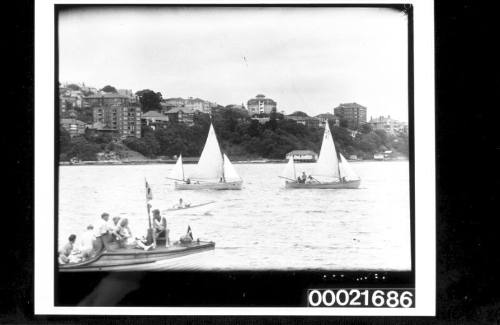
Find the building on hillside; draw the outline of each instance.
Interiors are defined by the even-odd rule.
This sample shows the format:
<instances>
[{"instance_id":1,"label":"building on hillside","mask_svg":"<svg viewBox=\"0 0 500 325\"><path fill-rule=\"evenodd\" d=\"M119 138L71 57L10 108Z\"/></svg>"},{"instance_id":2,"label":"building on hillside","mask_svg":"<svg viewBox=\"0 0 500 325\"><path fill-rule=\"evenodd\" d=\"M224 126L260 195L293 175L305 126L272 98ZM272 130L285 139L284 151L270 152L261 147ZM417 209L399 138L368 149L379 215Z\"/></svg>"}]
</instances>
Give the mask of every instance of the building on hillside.
<instances>
[{"instance_id":1,"label":"building on hillside","mask_svg":"<svg viewBox=\"0 0 500 325\"><path fill-rule=\"evenodd\" d=\"M126 96L131 98L135 98L136 97L132 90L130 89L117 89L118 94Z\"/></svg>"},{"instance_id":2,"label":"building on hillside","mask_svg":"<svg viewBox=\"0 0 500 325\"><path fill-rule=\"evenodd\" d=\"M79 136L84 134L86 129L88 126L87 124L79 120L73 118L73 119L64 118L60 120L60 125L69 133L71 137Z\"/></svg>"},{"instance_id":3,"label":"building on hillside","mask_svg":"<svg viewBox=\"0 0 500 325\"><path fill-rule=\"evenodd\" d=\"M139 138L141 137L141 109L135 97L131 97L118 93L101 93L85 97L84 98L85 107L92 108L93 120L94 123L100 122L106 127L117 131L118 136L121 138L125 138L131 136Z\"/></svg>"},{"instance_id":4,"label":"building on hillside","mask_svg":"<svg viewBox=\"0 0 500 325\"><path fill-rule=\"evenodd\" d=\"M216 107L217 105L208 101L203 100L199 98L195 98L189 97L189 98L185 100L185 102L184 107L196 111L204 112L206 113L210 112L211 108Z\"/></svg>"},{"instance_id":5,"label":"building on hillside","mask_svg":"<svg viewBox=\"0 0 500 325\"><path fill-rule=\"evenodd\" d=\"M59 89L59 96L60 112L62 113L67 110L79 108L83 107L83 94L81 90L73 90L69 88L61 87Z\"/></svg>"},{"instance_id":6,"label":"building on hillside","mask_svg":"<svg viewBox=\"0 0 500 325\"><path fill-rule=\"evenodd\" d=\"M338 126L340 126L340 121L339 117L334 115L335 114L327 113L323 113L325 114L320 114L314 117L319 120L319 127L324 128L328 120L329 121L333 121L333 125Z\"/></svg>"},{"instance_id":7,"label":"building on hillside","mask_svg":"<svg viewBox=\"0 0 500 325\"><path fill-rule=\"evenodd\" d=\"M185 100L182 98L179 97L175 98L168 98L164 100L160 103L162 107L162 111L166 111L165 112L170 109L177 107L184 107L185 103Z\"/></svg>"},{"instance_id":8,"label":"building on hillside","mask_svg":"<svg viewBox=\"0 0 500 325\"><path fill-rule=\"evenodd\" d=\"M294 120L297 124L301 124L309 128L317 128L321 125L319 119L313 117L298 115L291 114L289 115L285 115L284 118L290 120Z\"/></svg>"},{"instance_id":9,"label":"building on hillside","mask_svg":"<svg viewBox=\"0 0 500 325\"><path fill-rule=\"evenodd\" d=\"M352 130L357 130L359 127L367 122L367 108L363 106L356 103L345 103L340 105L334 109L334 114L339 117L340 120L345 120L347 123L347 127Z\"/></svg>"},{"instance_id":10,"label":"building on hillside","mask_svg":"<svg viewBox=\"0 0 500 325\"><path fill-rule=\"evenodd\" d=\"M401 122L391 118L390 115L386 117L382 116L375 118L371 117L368 123L372 128L374 130L383 130L392 135L404 133L402 134L408 134L408 126L406 122Z\"/></svg>"},{"instance_id":11,"label":"building on hillside","mask_svg":"<svg viewBox=\"0 0 500 325\"><path fill-rule=\"evenodd\" d=\"M88 126L87 131L87 136L92 137L94 137L104 135L108 135L112 137L113 138L118 138L120 137L118 129L114 129L107 126L100 122L96 122Z\"/></svg>"},{"instance_id":12,"label":"building on hillside","mask_svg":"<svg viewBox=\"0 0 500 325\"><path fill-rule=\"evenodd\" d=\"M288 153L287 152L286 158L289 159L293 157L294 161L301 162L314 162L318 159L318 155L316 152L309 150L295 150Z\"/></svg>"},{"instance_id":13,"label":"building on hillside","mask_svg":"<svg viewBox=\"0 0 500 325\"><path fill-rule=\"evenodd\" d=\"M189 126L193 126L194 124L194 118L195 112L193 109L182 107L176 107L167 111L165 114L169 119L169 121L176 123L180 123L185 124Z\"/></svg>"},{"instance_id":14,"label":"building on hillside","mask_svg":"<svg viewBox=\"0 0 500 325\"><path fill-rule=\"evenodd\" d=\"M142 114L141 119L142 128L143 127L147 126L153 128L151 129L155 130L158 128L166 128L169 121L169 117L168 116L163 114L156 111L149 111L147 112Z\"/></svg>"},{"instance_id":15,"label":"building on hillside","mask_svg":"<svg viewBox=\"0 0 500 325\"><path fill-rule=\"evenodd\" d=\"M111 106L93 106L93 119L94 123L100 122L105 128L115 130L120 138L124 138L132 136L139 138L141 137L141 108L137 105L115 105Z\"/></svg>"},{"instance_id":16,"label":"building on hillside","mask_svg":"<svg viewBox=\"0 0 500 325\"><path fill-rule=\"evenodd\" d=\"M270 121L270 118L268 117L256 118L258 117L255 117L251 118L251 120L255 120L259 122L259 124L264 124Z\"/></svg>"},{"instance_id":17,"label":"building on hillside","mask_svg":"<svg viewBox=\"0 0 500 325\"><path fill-rule=\"evenodd\" d=\"M235 104L226 105L225 108L239 110L246 110L246 109L243 103L241 105Z\"/></svg>"},{"instance_id":18,"label":"building on hillside","mask_svg":"<svg viewBox=\"0 0 500 325\"><path fill-rule=\"evenodd\" d=\"M277 111L277 103L273 100L269 98L267 98L263 95L262 94L258 94L255 98L248 100L247 105L248 111L250 116L256 115L259 114L269 114Z\"/></svg>"}]
</instances>

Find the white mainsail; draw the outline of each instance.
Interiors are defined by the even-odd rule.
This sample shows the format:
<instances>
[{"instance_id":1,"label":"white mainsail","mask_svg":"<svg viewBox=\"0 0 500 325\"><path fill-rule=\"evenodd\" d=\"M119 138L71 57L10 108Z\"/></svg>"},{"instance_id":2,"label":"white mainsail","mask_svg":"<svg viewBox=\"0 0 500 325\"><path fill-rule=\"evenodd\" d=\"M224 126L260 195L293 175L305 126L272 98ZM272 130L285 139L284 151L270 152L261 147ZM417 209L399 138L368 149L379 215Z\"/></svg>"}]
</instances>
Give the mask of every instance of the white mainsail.
<instances>
[{"instance_id":1,"label":"white mainsail","mask_svg":"<svg viewBox=\"0 0 500 325\"><path fill-rule=\"evenodd\" d=\"M176 180L179 180L183 181L184 179L184 172L182 159L182 155L180 155L175 165L168 178Z\"/></svg>"},{"instance_id":2,"label":"white mainsail","mask_svg":"<svg viewBox=\"0 0 500 325\"><path fill-rule=\"evenodd\" d=\"M335 178L340 179L339 170L339 163L332 135L330 131L329 125L330 124L326 123L320 154L315 166L313 176L321 176Z\"/></svg>"},{"instance_id":3,"label":"white mainsail","mask_svg":"<svg viewBox=\"0 0 500 325\"><path fill-rule=\"evenodd\" d=\"M191 179L208 180L218 180L222 177L223 173L223 159L213 126L211 123L206 142L195 171L189 176Z\"/></svg>"},{"instance_id":4,"label":"white mainsail","mask_svg":"<svg viewBox=\"0 0 500 325\"><path fill-rule=\"evenodd\" d=\"M357 180L361 179L359 177L350 166L348 162L342 154L340 154L341 159L340 166L341 177L345 177L347 181L348 180Z\"/></svg>"},{"instance_id":5,"label":"white mainsail","mask_svg":"<svg viewBox=\"0 0 500 325\"><path fill-rule=\"evenodd\" d=\"M296 174L293 156L292 155L289 159L287 164L281 175L283 177L291 180L295 180L296 178Z\"/></svg>"},{"instance_id":6,"label":"white mainsail","mask_svg":"<svg viewBox=\"0 0 500 325\"><path fill-rule=\"evenodd\" d=\"M229 181L234 180L239 180L241 179L234 167L230 161L226 154L223 154L224 164L224 176L225 180Z\"/></svg>"}]
</instances>

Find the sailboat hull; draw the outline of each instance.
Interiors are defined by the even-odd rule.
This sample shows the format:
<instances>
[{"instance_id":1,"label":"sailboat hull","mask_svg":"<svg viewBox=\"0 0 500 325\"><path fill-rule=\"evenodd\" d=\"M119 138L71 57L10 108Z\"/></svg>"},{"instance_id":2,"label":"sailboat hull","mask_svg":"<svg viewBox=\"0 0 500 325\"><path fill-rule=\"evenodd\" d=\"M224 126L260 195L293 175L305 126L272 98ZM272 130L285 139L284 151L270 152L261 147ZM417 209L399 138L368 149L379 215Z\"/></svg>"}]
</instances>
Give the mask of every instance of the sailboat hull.
<instances>
[{"instance_id":1,"label":"sailboat hull","mask_svg":"<svg viewBox=\"0 0 500 325\"><path fill-rule=\"evenodd\" d=\"M218 182L217 183L213 182L194 183L188 184L175 182L175 190L241 190L243 181L234 181L232 182L226 182L222 183Z\"/></svg>"},{"instance_id":2,"label":"sailboat hull","mask_svg":"<svg viewBox=\"0 0 500 325\"><path fill-rule=\"evenodd\" d=\"M299 189L356 189L360 187L361 180L355 180L349 181L343 183L339 182L335 182L313 183L301 183L286 181L285 186L286 188Z\"/></svg>"}]
</instances>

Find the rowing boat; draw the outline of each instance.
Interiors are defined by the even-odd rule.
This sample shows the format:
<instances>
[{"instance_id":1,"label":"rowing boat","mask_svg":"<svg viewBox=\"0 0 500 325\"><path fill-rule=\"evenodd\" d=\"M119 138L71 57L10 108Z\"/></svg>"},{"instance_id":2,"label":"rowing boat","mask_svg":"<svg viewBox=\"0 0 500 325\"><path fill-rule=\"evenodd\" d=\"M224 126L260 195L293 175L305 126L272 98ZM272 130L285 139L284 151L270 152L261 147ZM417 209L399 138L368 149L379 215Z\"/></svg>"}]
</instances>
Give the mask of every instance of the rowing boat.
<instances>
[{"instance_id":1,"label":"rowing boat","mask_svg":"<svg viewBox=\"0 0 500 325\"><path fill-rule=\"evenodd\" d=\"M157 247L151 250L146 251L142 249L132 248L125 248L113 250L103 250L94 257L81 262L64 264L59 265L59 272L79 272L102 271L125 271L140 270L143 266L148 264L211 250L215 249L215 242L196 241L188 244L176 243L167 247Z\"/></svg>"},{"instance_id":2,"label":"rowing boat","mask_svg":"<svg viewBox=\"0 0 500 325\"><path fill-rule=\"evenodd\" d=\"M171 208L163 210L164 212L171 211L175 211L182 210L199 207L207 205L216 202L214 201L209 201L204 203L193 205L184 206L184 207Z\"/></svg>"}]
</instances>

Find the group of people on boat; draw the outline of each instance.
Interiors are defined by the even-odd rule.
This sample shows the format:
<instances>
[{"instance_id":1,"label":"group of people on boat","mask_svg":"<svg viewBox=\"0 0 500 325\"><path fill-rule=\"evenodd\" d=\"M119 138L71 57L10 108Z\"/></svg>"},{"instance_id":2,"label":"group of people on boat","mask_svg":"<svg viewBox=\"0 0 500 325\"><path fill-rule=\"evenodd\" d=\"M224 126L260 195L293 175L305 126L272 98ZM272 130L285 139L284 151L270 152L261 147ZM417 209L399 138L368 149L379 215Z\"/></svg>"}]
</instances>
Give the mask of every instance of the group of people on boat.
<instances>
[{"instance_id":1,"label":"group of people on boat","mask_svg":"<svg viewBox=\"0 0 500 325\"><path fill-rule=\"evenodd\" d=\"M96 228L91 224L87 226L85 231L80 235L71 234L66 242L59 251L58 260L60 264L75 263L81 262L93 257L104 249L108 250L114 250L128 248L133 248L142 249L146 251L156 248L157 245L170 246L170 240L169 235L170 231L167 226L167 222L165 217L161 215L157 208L152 211L153 216L152 221L152 236L135 237L130 229L128 218L114 217L110 219L110 215L105 212L101 214L101 217L96 224ZM180 243L190 243L194 240L191 229L189 225L186 234L179 238ZM178 206L185 206L181 198Z\"/></svg>"},{"instance_id":2,"label":"group of people on boat","mask_svg":"<svg viewBox=\"0 0 500 325\"><path fill-rule=\"evenodd\" d=\"M302 172L302 175L298 177L297 176L297 181L299 184L303 184L317 182L312 176L312 175L307 176L305 172Z\"/></svg>"},{"instance_id":3,"label":"group of people on boat","mask_svg":"<svg viewBox=\"0 0 500 325\"><path fill-rule=\"evenodd\" d=\"M319 183L319 181L315 179L312 175L307 176L305 172L302 172L302 175L298 177L297 178L297 183L302 184L308 184L315 183ZM338 182L345 183L347 182L346 177L341 177Z\"/></svg>"}]
</instances>

